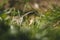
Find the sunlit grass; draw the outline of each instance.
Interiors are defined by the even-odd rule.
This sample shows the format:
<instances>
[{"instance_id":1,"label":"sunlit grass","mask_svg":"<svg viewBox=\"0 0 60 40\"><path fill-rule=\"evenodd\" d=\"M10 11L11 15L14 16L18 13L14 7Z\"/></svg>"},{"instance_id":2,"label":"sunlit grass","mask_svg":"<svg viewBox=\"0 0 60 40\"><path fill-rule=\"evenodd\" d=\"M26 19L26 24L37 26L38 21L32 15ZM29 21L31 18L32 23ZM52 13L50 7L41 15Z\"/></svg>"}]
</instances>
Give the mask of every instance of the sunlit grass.
<instances>
[{"instance_id":1,"label":"sunlit grass","mask_svg":"<svg viewBox=\"0 0 60 40\"><path fill-rule=\"evenodd\" d=\"M27 38L28 37L32 40L53 40L57 39L57 38L59 34L59 38L60 36L59 32L60 34L59 30L60 31L59 27L60 29L60 9L59 11L60 8L58 7L53 8L55 9L49 9L45 12L44 13L39 10L33 10L35 9L25 12L24 13L24 9L22 13L21 11L14 9L16 8L11 8L3 11L3 12L0 16L0 20L1 20L0 24L3 23L5 23L0 26L3 27L2 25L4 25L5 28L9 27L8 31L6 31L10 34L15 35L21 34L19 35L23 34L21 33L25 34L23 33L27 34ZM35 6L38 7L37 3ZM28 8L30 8L29 6ZM6 25L7 25L7 26L6 27ZM2 28L2 30L3 30L3 29Z\"/></svg>"}]
</instances>

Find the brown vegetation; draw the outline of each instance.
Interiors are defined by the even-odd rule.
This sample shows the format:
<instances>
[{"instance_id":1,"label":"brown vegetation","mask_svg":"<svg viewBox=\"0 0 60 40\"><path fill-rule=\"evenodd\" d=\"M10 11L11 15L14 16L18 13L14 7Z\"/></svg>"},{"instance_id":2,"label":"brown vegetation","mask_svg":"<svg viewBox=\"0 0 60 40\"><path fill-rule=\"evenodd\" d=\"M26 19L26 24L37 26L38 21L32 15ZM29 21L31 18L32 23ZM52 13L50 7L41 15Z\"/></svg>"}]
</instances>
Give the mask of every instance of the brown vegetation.
<instances>
[{"instance_id":1,"label":"brown vegetation","mask_svg":"<svg viewBox=\"0 0 60 40\"><path fill-rule=\"evenodd\" d=\"M37 3L39 7L39 9L43 10L44 11L50 8L51 10L53 8L52 5L56 5L60 6L60 0L31 0L28 2L26 3L30 3L27 5L30 5L34 10L35 6L33 6ZM11 7L15 7L17 9L23 10L25 4L23 0L7 0L7 3L4 3L4 8L6 9ZM0 4L1 3L5 0L0 0Z\"/></svg>"}]
</instances>

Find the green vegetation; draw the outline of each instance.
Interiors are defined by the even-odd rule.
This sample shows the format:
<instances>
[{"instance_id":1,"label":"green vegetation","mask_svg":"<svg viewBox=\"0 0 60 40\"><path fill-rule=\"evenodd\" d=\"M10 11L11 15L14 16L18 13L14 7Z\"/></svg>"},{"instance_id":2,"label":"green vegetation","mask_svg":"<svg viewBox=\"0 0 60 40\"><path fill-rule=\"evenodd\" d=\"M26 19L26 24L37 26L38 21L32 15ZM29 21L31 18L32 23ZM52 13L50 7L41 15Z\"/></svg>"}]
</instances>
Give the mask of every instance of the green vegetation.
<instances>
[{"instance_id":1,"label":"green vegetation","mask_svg":"<svg viewBox=\"0 0 60 40\"><path fill-rule=\"evenodd\" d=\"M44 12L44 13L38 10L33 9L33 10L27 12L23 11L25 10L21 11L18 9L18 10L15 8L11 8L3 10L0 14L0 40L60 40L60 7L58 6L53 6L53 9L48 9L48 11ZM28 8L30 8L28 4L27 3ZM27 1L26 0L26 2L27 2ZM25 7L26 7L26 6L25 5Z\"/></svg>"}]
</instances>

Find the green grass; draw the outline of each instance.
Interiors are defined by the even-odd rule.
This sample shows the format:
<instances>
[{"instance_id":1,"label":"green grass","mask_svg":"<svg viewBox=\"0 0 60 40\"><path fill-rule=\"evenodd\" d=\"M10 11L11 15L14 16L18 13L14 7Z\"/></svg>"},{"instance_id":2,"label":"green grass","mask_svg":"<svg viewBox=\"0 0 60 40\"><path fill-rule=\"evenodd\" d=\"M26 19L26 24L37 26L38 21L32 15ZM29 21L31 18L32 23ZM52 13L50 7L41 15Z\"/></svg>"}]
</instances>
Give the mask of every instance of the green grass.
<instances>
[{"instance_id":1,"label":"green grass","mask_svg":"<svg viewBox=\"0 0 60 40\"><path fill-rule=\"evenodd\" d=\"M13 38L13 40L15 39L16 40L60 40L59 36L60 38L60 31L59 33L60 29L60 7L56 6L55 5L53 9L48 9L48 11L44 13L40 13L40 11L34 10L30 11L26 13L27 12L22 12L18 10L17 10L14 8L10 8L7 10L3 10L3 13L1 13L0 18L0 36L1 34L0 39L3 40L9 40ZM8 10L9 10L9 11L8 12ZM36 14L37 14L37 15L36 16Z\"/></svg>"}]
</instances>

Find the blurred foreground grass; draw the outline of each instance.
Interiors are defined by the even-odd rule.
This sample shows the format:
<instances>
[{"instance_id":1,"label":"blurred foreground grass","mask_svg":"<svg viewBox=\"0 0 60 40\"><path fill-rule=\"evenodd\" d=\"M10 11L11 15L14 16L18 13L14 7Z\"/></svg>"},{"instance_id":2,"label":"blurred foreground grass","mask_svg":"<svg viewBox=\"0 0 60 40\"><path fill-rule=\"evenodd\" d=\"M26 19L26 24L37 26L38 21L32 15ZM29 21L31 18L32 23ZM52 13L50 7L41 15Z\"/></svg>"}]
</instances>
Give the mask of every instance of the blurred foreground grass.
<instances>
[{"instance_id":1,"label":"blurred foreground grass","mask_svg":"<svg viewBox=\"0 0 60 40\"><path fill-rule=\"evenodd\" d=\"M41 12L38 10L32 10L27 12L23 12L19 10L14 9L16 8L11 8L4 10L2 10L4 11L0 13L0 40L60 40L60 7L56 6L53 6L53 9L49 9L45 12Z\"/></svg>"}]
</instances>

